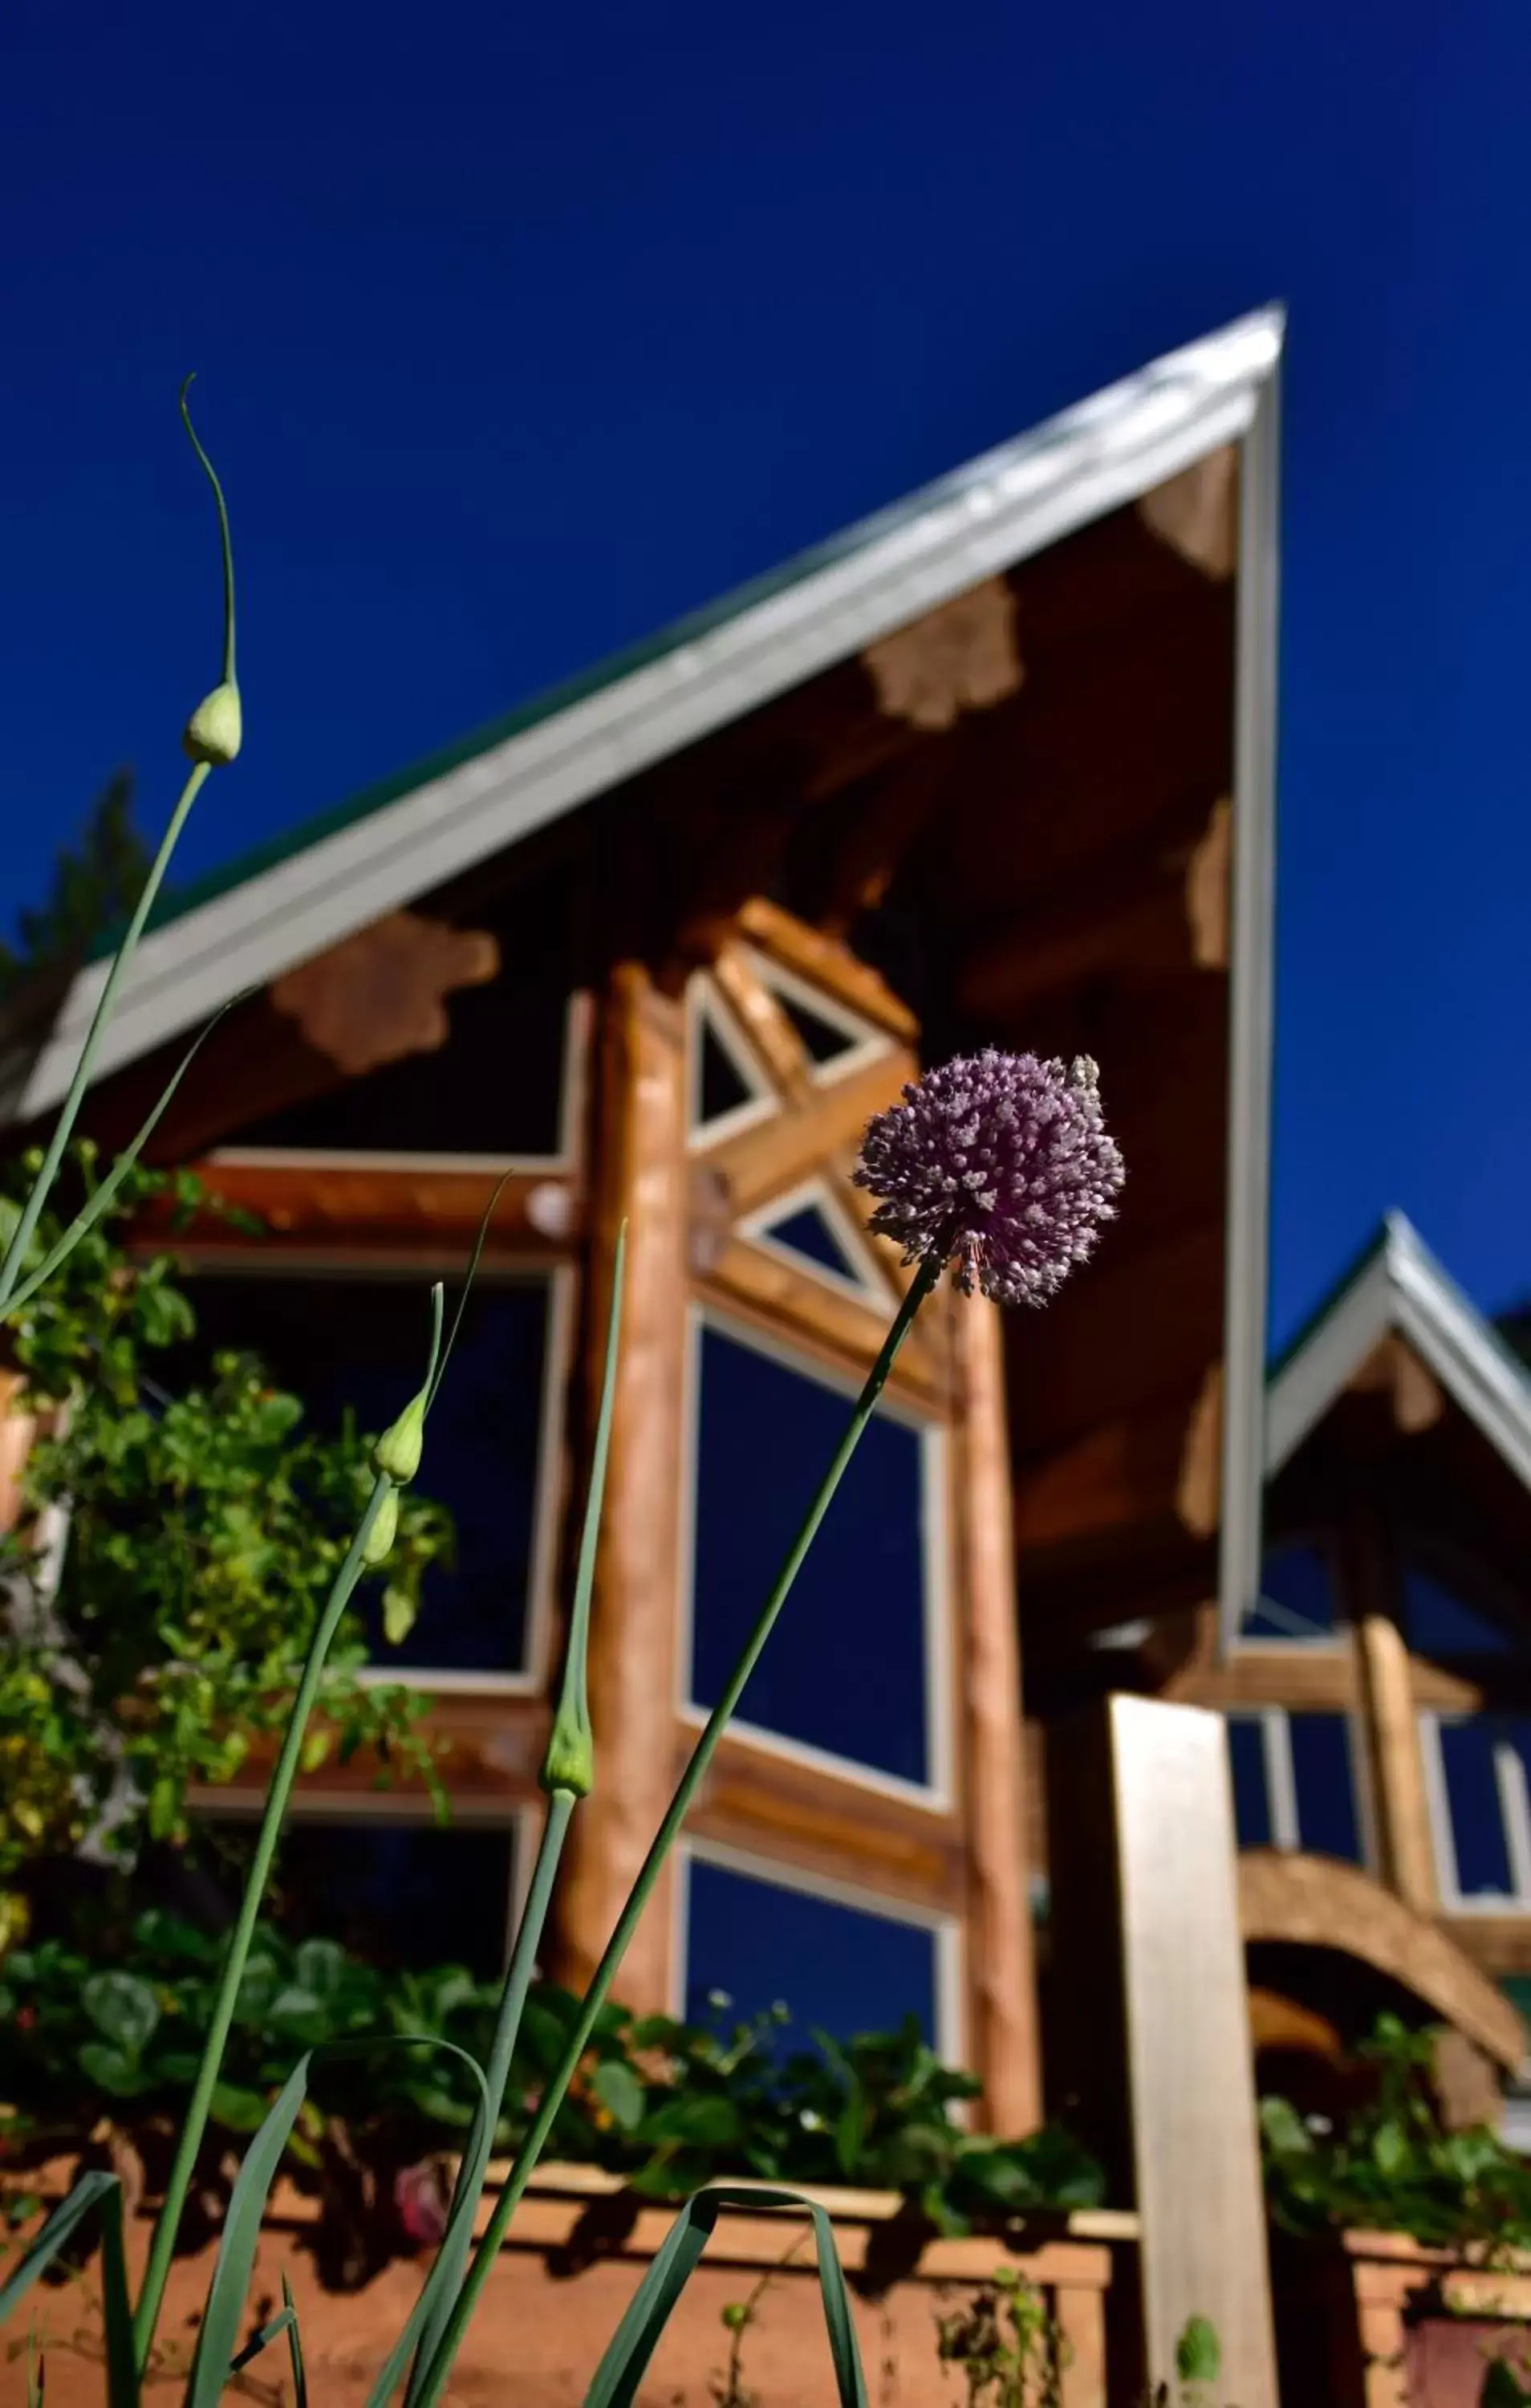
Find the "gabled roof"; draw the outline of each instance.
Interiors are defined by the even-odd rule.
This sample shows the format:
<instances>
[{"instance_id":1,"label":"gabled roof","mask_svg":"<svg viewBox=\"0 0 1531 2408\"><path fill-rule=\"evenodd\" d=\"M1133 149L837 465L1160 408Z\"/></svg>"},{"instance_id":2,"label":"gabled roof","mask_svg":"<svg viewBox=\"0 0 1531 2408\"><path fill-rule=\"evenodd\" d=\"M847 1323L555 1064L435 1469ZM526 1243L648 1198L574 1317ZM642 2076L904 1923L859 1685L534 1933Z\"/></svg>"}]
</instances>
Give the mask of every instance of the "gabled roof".
<instances>
[{"instance_id":1,"label":"gabled roof","mask_svg":"<svg viewBox=\"0 0 1531 2408\"><path fill-rule=\"evenodd\" d=\"M1280 1470L1385 1337L1394 1332L1408 1341L1440 1385L1527 1487L1531 1489L1531 1378L1491 1325L1451 1279L1401 1212L1391 1212L1368 1249L1287 1349L1269 1383L1266 1434L1266 1477Z\"/></svg>"},{"instance_id":2,"label":"gabled roof","mask_svg":"<svg viewBox=\"0 0 1531 2408\"><path fill-rule=\"evenodd\" d=\"M1281 357L1282 314L1267 309L1156 363L630 652L388 781L164 906L137 954L97 1062L98 1078L199 1025L233 995L264 982L723 725L853 654L885 634L1144 494L1250 429ZM47 1041L33 1057L0 1067L0 1118L30 1120L63 1096L106 973L97 962L79 974ZM1257 750L1268 740L1268 696L1253 696ZM1246 681L1263 686L1258 657Z\"/></svg>"}]
</instances>

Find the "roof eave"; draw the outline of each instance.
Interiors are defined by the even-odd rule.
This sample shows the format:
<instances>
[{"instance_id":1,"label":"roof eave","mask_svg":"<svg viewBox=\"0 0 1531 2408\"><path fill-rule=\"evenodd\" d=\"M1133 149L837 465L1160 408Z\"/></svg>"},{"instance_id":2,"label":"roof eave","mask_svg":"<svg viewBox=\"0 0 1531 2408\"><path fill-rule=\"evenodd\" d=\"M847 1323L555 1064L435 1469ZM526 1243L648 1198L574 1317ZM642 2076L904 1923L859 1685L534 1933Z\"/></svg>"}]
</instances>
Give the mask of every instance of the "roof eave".
<instances>
[{"instance_id":1,"label":"roof eave","mask_svg":"<svg viewBox=\"0 0 1531 2408\"><path fill-rule=\"evenodd\" d=\"M1266 1473L1273 1478L1322 1419L1383 1338L1393 1332L1405 1338L1446 1392L1527 1489L1531 1488L1531 1382L1484 1318L1447 1274L1404 1216L1394 1212L1359 1268L1285 1360L1271 1383L1266 1421Z\"/></svg>"},{"instance_id":2,"label":"roof eave","mask_svg":"<svg viewBox=\"0 0 1531 2408\"><path fill-rule=\"evenodd\" d=\"M1273 387L1283 338L1283 313L1271 308L1165 358L814 553L780 581L684 624L672 644L467 756L423 767L418 782L151 932L140 945L95 1063L97 1079L204 1023L220 1006L816 674L988 576L998 574L1150 490L1225 443L1249 437L1258 473L1244 478L1240 595L1238 768L1241 838L1235 909L1241 935L1266 930L1235 981L1234 1054L1253 1089L1235 1136L1231 1216L1239 1219L1238 1313L1243 1354L1256 1320L1264 1346L1263 1192L1268 1097L1270 831L1274 739L1275 588ZM0 1116L23 1123L47 1112L64 1096L107 975L100 962L80 973L45 1046L0 1073ZM1259 1399L1237 1401L1231 1365L1227 1472L1259 1463ZM1241 1559L1258 1549L1245 1530L1233 1550Z\"/></svg>"}]
</instances>

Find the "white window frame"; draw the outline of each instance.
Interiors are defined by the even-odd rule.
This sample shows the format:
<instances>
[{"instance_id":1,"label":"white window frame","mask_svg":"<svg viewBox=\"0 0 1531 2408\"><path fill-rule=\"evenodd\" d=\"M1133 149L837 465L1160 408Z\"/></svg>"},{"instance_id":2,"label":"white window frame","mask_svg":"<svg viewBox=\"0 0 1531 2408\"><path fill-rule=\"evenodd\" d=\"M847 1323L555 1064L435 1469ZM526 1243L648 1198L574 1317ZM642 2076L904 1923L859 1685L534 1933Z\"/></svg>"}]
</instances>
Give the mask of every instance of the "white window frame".
<instances>
[{"instance_id":1,"label":"white window frame","mask_svg":"<svg viewBox=\"0 0 1531 2408\"><path fill-rule=\"evenodd\" d=\"M831 1086L896 1052L896 1041L890 1034L849 1005L754 946L742 942L737 949L761 983L781 1000L795 1004L806 1012L846 1036L850 1041L845 1051L822 1063L809 1057L808 1077L815 1086Z\"/></svg>"},{"instance_id":2,"label":"white window frame","mask_svg":"<svg viewBox=\"0 0 1531 2408\"><path fill-rule=\"evenodd\" d=\"M850 1757L787 1738L737 1715L729 1724L730 1742L838 1777L857 1786L941 1813L951 1813L954 1800L952 1627L955 1612L951 1541L949 1433L933 1416L885 1390L877 1410L921 1438L924 1590L925 1743L929 1780L923 1784L866 1766ZM691 1727L701 1728L708 1714L691 1696L694 1609L694 1568L702 1339L706 1328L751 1349L854 1402L863 1381L743 1319L693 1300L688 1307L687 1354L680 1476L681 1533L677 1660L679 1716Z\"/></svg>"},{"instance_id":3,"label":"white window frame","mask_svg":"<svg viewBox=\"0 0 1531 2408\"><path fill-rule=\"evenodd\" d=\"M1440 1904L1444 1911L1457 1915L1503 1916L1531 1912L1531 1801L1524 1765L1509 1740L1497 1740L1494 1746L1494 1769L1512 1889L1505 1895L1468 1896L1460 1887L1451 1802L1440 1740L1442 1726L1509 1718L1489 1710L1454 1710L1422 1708L1417 1714Z\"/></svg>"},{"instance_id":4,"label":"white window frame","mask_svg":"<svg viewBox=\"0 0 1531 2408\"><path fill-rule=\"evenodd\" d=\"M726 1000L708 972L697 971L688 982L685 995L686 1096L687 1142L689 1151L703 1154L732 1137L774 1116L782 1109L782 1101L755 1055ZM706 1122L702 1119L703 1030L709 1029L723 1053L748 1092L745 1100Z\"/></svg>"},{"instance_id":5,"label":"white window frame","mask_svg":"<svg viewBox=\"0 0 1531 2408\"><path fill-rule=\"evenodd\" d=\"M577 1273L572 1264L528 1256L503 1258L480 1269L477 1285L485 1288L542 1283L549 1292L538 1428L538 1456L528 1578L522 1664L519 1670L502 1672L396 1666L376 1659L357 1671L359 1684L426 1690L433 1694L510 1698L541 1694L547 1681L554 1627L554 1596L564 1491L563 1432L565 1396L576 1324ZM195 1268L211 1275L265 1282L315 1278L397 1284L412 1274L422 1278L431 1268L426 1259L364 1259L352 1254L287 1255L240 1248L195 1255ZM428 1448L422 1486L430 1494Z\"/></svg>"},{"instance_id":6,"label":"white window frame","mask_svg":"<svg viewBox=\"0 0 1531 2408\"><path fill-rule=\"evenodd\" d=\"M594 1005L590 994L578 989L568 996L565 1016L560 1086L558 1144L552 1154L465 1153L394 1149L382 1150L241 1146L215 1147L204 1157L209 1166L379 1171L547 1175L551 1181L578 1179L584 1166Z\"/></svg>"},{"instance_id":7,"label":"white window frame","mask_svg":"<svg viewBox=\"0 0 1531 2408\"><path fill-rule=\"evenodd\" d=\"M1355 1811L1361 1866L1369 1869L1375 1864L1375 1837L1364 1756L1355 1715L1342 1709L1326 1706L1245 1705L1235 1703L1223 1708L1225 1722L1257 1723L1261 1728L1271 1835L1267 1845L1282 1852L1306 1853L1301 1832L1289 1719L1293 1713L1332 1713L1343 1723Z\"/></svg>"},{"instance_id":8,"label":"white window frame","mask_svg":"<svg viewBox=\"0 0 1531 2408\"><path fill-rule=\"evenodd\" d=\"M934 1968L935 2052L944 2064L962 2067L966 2061L963 1928L959 1916L945 1910L915 1904L866 1886L817 1874L749 1850L688 1835L680 1840L676 1852L671 1996L673 2014L684 2020L688 1982L690 1868L695 1861L870 1915L923 1930L932 1938Z\"/></svg>"}]
</instances>

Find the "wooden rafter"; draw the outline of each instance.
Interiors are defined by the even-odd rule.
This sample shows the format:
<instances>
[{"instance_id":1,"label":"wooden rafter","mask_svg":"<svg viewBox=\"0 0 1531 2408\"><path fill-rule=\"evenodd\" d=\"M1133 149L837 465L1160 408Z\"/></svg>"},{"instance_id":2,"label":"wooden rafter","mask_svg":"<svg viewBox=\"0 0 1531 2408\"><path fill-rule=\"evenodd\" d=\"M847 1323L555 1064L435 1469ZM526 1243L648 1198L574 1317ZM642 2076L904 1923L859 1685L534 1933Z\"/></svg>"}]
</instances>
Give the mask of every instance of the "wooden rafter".
<instances>
[{"instance_id":1,"label":"wooden rafter","mask_svg":"<svg viewBox=\"0 0 1531 2408\"><path fill-rule=\"evenodd\" d=\"M733 1209L740 1216L796 1184L812 1170L857 1144L871 1115L896 1099L902 1082L916 1074L912 1056L895 1054L815 1090L805 1106L742 1131L706 1152L706 1161L727 1180Z\"/></svg>"},{"instance_id":2,"label":"wooden rafter","mask_svg":"<svg viewBox=\"0 0 1531 2408\"><path fill-rule=\"evenodd\" d=\"M744 1240L729 1240L695 1288L700 1301L744 1315L766 1330L775 1328L823 1359L840 1368L869 1369L887 1331L886 1318ZM945 1412L952 1392L949 1341L941 1315L929 1308L909 1334L890 1376L889 1387L938 1412Z\"/></svg>"},{"instance_id":3,"label":"wooden rafter","mask_svg":"<svg viewBox=\"0 0 1531 2408\"><path fill-rule=\"evenodd\" d=\"M211 1195L226 1206L258 1216L265 1229L258 1246L274 1259L317 1249L370 1254L419 1252L423 1256L465 1259L500 1175L495 1170L355 1168L337 1162L214 1160L195 1166ZM484 1254L488 1262L506 1254L565 1255L582 1237L583 1203L575 1182L553 1173L516 1173L508 1180L496 1205ZM203 1212L174 1240L181 1251L209 1255L250 1251L251 1238L213 1212ZM164 1241L173 1226L173 1205L165 1200L143 1214L139 1234Z\"/></svg>"},{"instance_id":4,"label":"wooden rafter","mask_svg":"<svg viewBox=\"0 0 1531 2408\"><path fill-rule=\"evenodd\" d=\"M859 959L846 945L825 935L760 896L745 903L737 919L739 931L783 966L823 988L825 993L910 1047L918 1040L919 1024L910 1010L870 966Z\"/></svg>"}]
</instances>

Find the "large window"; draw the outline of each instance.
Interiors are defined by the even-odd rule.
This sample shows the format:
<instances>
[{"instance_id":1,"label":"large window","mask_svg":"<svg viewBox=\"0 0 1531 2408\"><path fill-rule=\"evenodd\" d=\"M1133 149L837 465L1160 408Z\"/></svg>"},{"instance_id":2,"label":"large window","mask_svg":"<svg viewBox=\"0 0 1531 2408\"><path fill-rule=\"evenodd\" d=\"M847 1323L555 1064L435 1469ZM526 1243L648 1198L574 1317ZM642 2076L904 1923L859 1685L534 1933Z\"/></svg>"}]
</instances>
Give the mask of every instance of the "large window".
<instances>
[{"instance_id":1,"label":"large window","mask_svg":"<svg viewBox=\"0 0 1531 2408\"><path fill-rule=\"evenodd\" d=\"M422 1971L446 1964L461 1964L481 1980L497 1979L507 1963L517 1889L517 1827L511 1823L435 1822L355 1816L348 1813L295 1814L284 1831L265 1910L290 1939L328 1938L385 1971ZM231 1912L254 1838L253 1819L207 1818L203 1859Z\"/></svg>"},{"instance_id":2,"label":"large window","mask_svg":"<svg viewBox=\"0 0 1531 2408\"><path fill-rule=\"evenodd\" d=\"M1238 1835L1240 1846L1301 1850L1360 1864L1365 1858L1361 1799L1350 1717L1337 1712L1299 1712L1268 1708L1228 1713L1227 1725Z\"/></svg>"},{"instance_id":3,"label":"large window","mask_svg":"<svg viewBox=\"0 0 1531 2408\"><path fill-rule=\"evenodd\" d=\"M1434 1824L1439 1885L1444 1904L1461 1909L1531 1908L1531 1806L1528 1802L1528 1770L1531 1767L1531 1715L1492 1713L1456 1714L1430 1712L1421 1715L1426 1777Z\"/></svg>"},{"instance_id":4,"label":"large window","mask_svg":"<svg viewBox=\"0 0 1531 2408\"><path fill-rule=\"evenodd\" d=\"M553 1528L548 1499L553 1484L560 1357L556 1275L479 1280L469 1300L455 1350L431 1417L419 1489L451 1509L456 1526L455 1561L428 1573L421 1615L403 1645L393 1647L374 1629L374 1667L384 1674L411 1670L471 1682L528 1676L536 1670ZM312 1426L336 1431L349 1411L364 1432L382 1430L418 1390L430 1326L426 1280L355 1276L328 1268L315 1277L200 1273L192 1287L202 1357L220 1348L252 1347L306 1403Z\"/></svg>"},{"instance_id":5,"label":"large window","mask_svg":"<svg viewBox=\"0 0 1531 2408\"><path fill-rule=\"evenodd\" d=\"M742 1702L741 1724L749 1732L929 1794L946 1787L945 1634L941 1627L941 1434L894 1405L883 1406L864 1435ZM743 1330L700 1320L694 1369L694 1499L688 1701L701 1711L715 1704L801 1524L806 1508L847 1425L854 1385Z\"/></svg>"},{"instance_id":6,"label":"large window","mask_svg":"<svg viewBox=\"0 0 1531 2408\"><path fill-rule=\"evenodd\" d=\"M792 2015L783 2039L789 2048L807 2046L815 2028L840 2040L861 2032L891 2030L912 2013L929 2042L950 2056L961 2053L952 2003L952 1932L937 1918L916 1916L861 1893L815 1884L752 1859L694 1849L687 1853L683 1875L685 2014L704 2019L710 1997L720 1993L731 2002L727 2012L744 2021L783 2003Z\"/></svg>"}]
</instances>

